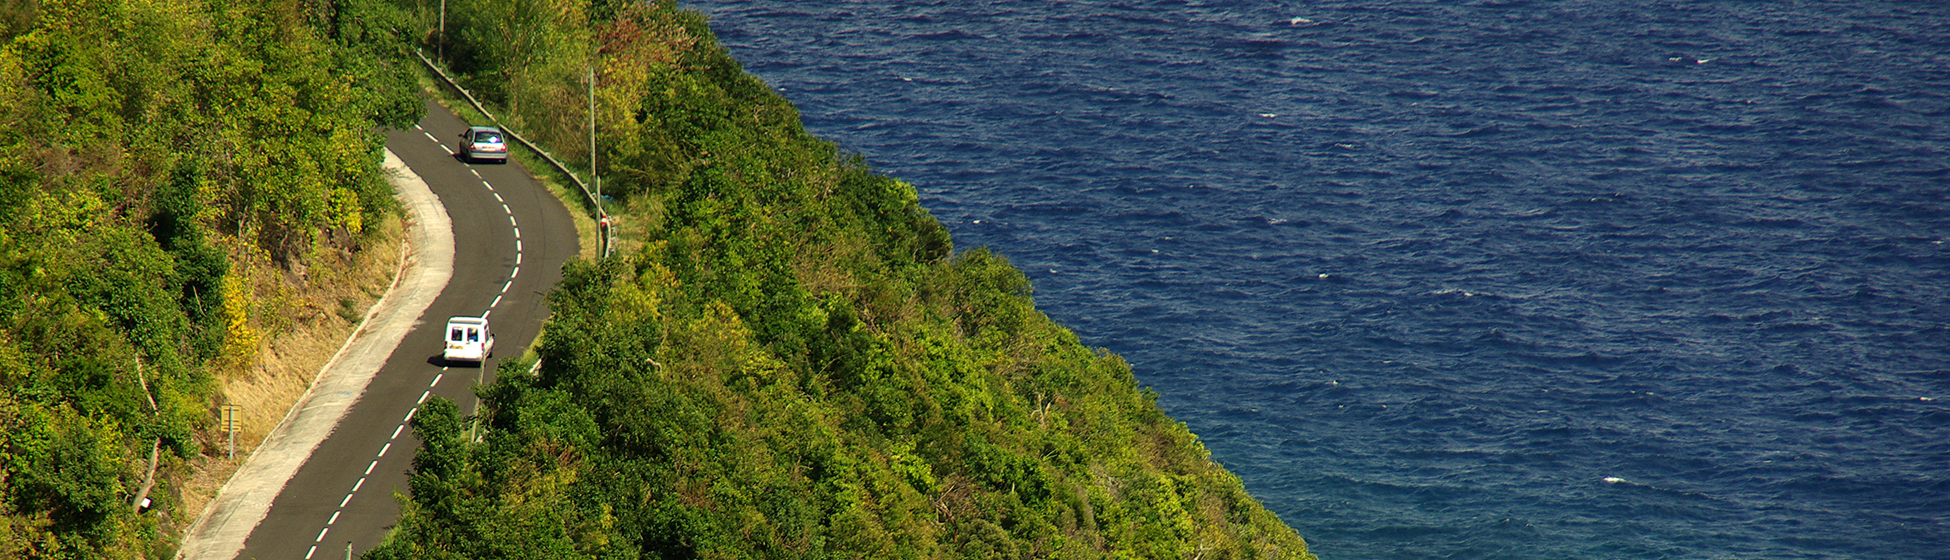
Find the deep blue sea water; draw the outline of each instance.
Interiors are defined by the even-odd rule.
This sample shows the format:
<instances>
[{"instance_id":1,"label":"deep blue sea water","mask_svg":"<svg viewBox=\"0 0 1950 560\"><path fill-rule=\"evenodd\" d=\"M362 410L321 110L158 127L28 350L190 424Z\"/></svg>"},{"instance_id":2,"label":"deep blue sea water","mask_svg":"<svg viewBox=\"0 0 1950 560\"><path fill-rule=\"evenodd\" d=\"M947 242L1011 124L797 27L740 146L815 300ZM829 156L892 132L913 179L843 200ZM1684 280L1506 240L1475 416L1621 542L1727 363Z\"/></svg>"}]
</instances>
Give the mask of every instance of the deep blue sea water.
<instances>
[{"instance_id":1,"label":"deep blue sea water","mask_svg":"<svg viewBox=\"0 0 1950 560\"><path fill-rule=\"evenodd\" d=\"M731 53L798 105L809 129L913 184L963 248L988 245L1030 274L1040 307L1086 340L1123 354L1165 405L1324 559L1513 558L1950 558L1950 113L1950 4L1938 1L1042 1L880 1L686 0L705 12Z\"/></svg>"}]
</instances>

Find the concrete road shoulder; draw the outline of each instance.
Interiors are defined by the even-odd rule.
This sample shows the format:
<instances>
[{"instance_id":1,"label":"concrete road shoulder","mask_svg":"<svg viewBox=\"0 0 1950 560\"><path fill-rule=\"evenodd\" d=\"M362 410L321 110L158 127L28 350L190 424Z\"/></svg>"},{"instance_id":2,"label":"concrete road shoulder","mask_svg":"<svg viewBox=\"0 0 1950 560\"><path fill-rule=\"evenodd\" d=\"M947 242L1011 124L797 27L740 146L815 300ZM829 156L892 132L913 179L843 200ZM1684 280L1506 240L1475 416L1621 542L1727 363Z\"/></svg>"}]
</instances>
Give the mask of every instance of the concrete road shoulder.
<instances>
[{"instance_id":1,"label":"concrete road shoulder","mask_svg":"<svg viewBox=\"0 0 1950 560\"><path fill-rule=\"evenodd\" d=\"M451 221L440 201L423 180L388 149L384 166L407 212L407 254L393 284L328 364L322 368L308 391L218 493L192 527L175 556L184 560L232 560L243 548L247 538L267 514L272 503L290 479L332 431L452 277L455 248Z\"/></svg>"}]
</instances>

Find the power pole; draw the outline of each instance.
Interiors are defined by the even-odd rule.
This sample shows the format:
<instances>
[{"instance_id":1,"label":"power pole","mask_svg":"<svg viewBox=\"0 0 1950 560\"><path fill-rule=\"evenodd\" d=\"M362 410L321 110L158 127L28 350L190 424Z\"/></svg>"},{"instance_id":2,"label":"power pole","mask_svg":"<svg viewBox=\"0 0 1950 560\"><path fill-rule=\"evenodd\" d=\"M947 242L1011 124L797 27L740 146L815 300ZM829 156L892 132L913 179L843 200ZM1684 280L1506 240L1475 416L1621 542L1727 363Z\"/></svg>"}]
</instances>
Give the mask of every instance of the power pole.
<instances>
[{"instance_id":1,"label":"power pole","mask_svg":"<svg viewBox=\"0 0 1950 560\"><path fill-rule=\"evenodd\" d=\"M600 186L600 177L598 173L595 112L595 84L596 86L593 63L588 69L588 94L590 176L594 187L594 202L598 212L599 224L599 233L602 237L602 257L608 257L610 250L611 225L606 212L602 205Z\"/></svg>"},{"instance_id":2,"label":"power pole","mask_svg":"<svg viewBox=\"0 0 1950 560\"><path fill-rule=\"evenodd\" d=\"M595 196L599 215L607 215L601 206L600 183L600 178L597 172L596 134L595 123L595 99L594 94L595 84L594 68L592 64L588 72L588 102L590 153L590 165L591 177L595 185Z\"/></svg>"}]
</instances>

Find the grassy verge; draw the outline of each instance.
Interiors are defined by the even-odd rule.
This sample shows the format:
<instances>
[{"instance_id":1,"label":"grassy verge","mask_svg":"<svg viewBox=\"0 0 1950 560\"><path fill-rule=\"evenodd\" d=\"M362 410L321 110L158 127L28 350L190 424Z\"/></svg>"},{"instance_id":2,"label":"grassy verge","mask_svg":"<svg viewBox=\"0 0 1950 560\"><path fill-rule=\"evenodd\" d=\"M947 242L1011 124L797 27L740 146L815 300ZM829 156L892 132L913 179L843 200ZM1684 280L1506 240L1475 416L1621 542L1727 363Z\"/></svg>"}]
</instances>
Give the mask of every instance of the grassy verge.
<instances>
[{"instance_id":1,"label":"grassy verge","mask_svg":"<svg viewBox=\"0 0 1950 560\"><path fill-rule=\"evenodd\" d=\"M544 159L530 151L517 148L510 151L510 158L520 165L569 209L576 228L581 258L594 260L600 256L599 232L588 199L572 181ZM421 67L420 85L428 96L469 123L476 125L492 125L494 121L476 110L442 81Z\"/></svg>"}]
</instances>

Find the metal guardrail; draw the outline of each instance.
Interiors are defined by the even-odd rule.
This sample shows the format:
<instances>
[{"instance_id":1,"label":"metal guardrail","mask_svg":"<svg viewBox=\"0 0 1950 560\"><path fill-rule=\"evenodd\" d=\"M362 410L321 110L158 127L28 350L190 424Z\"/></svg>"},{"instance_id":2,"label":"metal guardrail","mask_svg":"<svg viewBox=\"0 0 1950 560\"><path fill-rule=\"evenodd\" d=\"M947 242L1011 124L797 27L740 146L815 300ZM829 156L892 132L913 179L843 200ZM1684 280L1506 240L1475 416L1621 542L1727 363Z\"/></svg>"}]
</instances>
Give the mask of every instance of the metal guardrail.
<instances>
[{"instance_id":1,"label":"metal guardrail","mask_svg":"<svg viewBox=\"0 0 1950 560\"><path fill-rule=\"evenodd\" d=\"M595 211L603 243L602 257L609 257L613 232L610 227L610 220L603 206L587 184L571 169L536 144L524 138L520 134L504 124L481 104L478 99L424 55L422 51L416 49L415 54L425 65L452 88L459 93L479 112L495 122L498 127L522 145L543 158L575 183L588 199Z\"/></svg>"}]
</instances>

